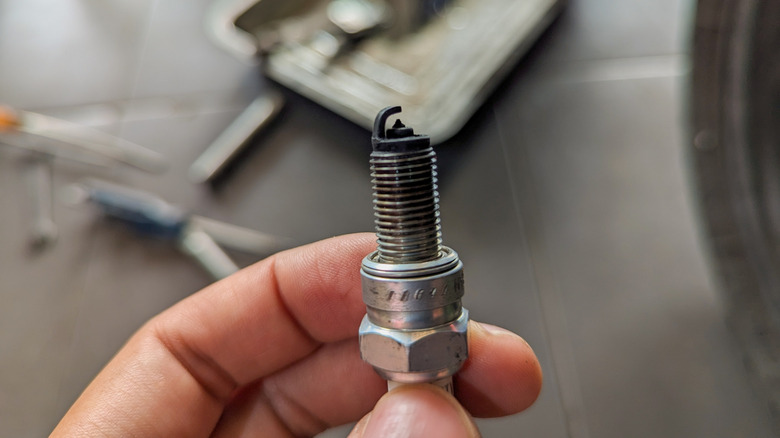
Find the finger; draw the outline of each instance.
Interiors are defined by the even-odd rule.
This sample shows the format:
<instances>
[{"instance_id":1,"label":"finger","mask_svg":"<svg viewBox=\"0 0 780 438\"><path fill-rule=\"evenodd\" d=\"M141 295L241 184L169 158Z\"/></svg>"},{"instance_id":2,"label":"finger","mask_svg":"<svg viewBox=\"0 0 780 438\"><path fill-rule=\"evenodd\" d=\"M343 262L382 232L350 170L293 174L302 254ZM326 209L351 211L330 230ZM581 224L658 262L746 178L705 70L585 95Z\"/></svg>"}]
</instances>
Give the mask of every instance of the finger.
<instances>
[{"instance_id":1,"label":"finger","mask_svg":"<svg viewBox=\"0 0 780 438\"><path fill-rule=\"evenodd\" d=\"M365 363L360 359L358 342L355 338L323 346L307 358L282 371L267 377L254 389L252 394L235 400L227 408L218 428L221 436L236 436L236 430L257 430L265 424L280 425L290 436L312 436L328 428L354 421L369 412L386 390L386 383ZM480 323L471 322L469 336L470 356L462 370L456 377L456 395L469 412L478 416L491 417L516 413L528 407L538 395L541 385L541 376L537 359L527 343L515 334L499 329L487 330Z\"/></svg>"},{"instance_id":2,"label":"finger","mask_svg":"<svg viewBox=\"0 0 780 438\"><path fill-rule=\"evenodd\" d=\"M469 415L452 396L441 389L432 385L403 385L382 397L367 419L355 427L349 438L382 438L392 437L425 438L431 437L472 438L480 436L475 424Z\"/></svg>"},{"instance_id":3,"label":"finger","mask_svg":"<svg viewBox=\"0 0 780 438\"><path fill-rule=\"evenodd\" d=\"M379 377L370 366L361 360L357 338L324 345L309 357L282 371L263 379L228 405L214 432L213 437L226 437L241 436L236 432L243 430L267 431L270 424L278 434L269 433L265 436L312 436L331 427L353 421L368 412L387 389L386 382Z\"/></svg>"},{"instance_id":4,"label":"finger","mask_svg":"<svg viewBox=\"0 0 780 438\"><path fill-rule=\"evenodd\" d=\"M238 385L246 384L275 371L305 356L320 344L354 336L365 312L360 285L360 265L362 258L375 247L375 238L370 233L333 238L280 253L227 279L217 283L173 307L158 317L153 326L156 335L190 367L200 367L201 358L212 363L207 369L216 367Z\"/></svg>"},{"instance_id":5,"label":"finger","mask_svg":"<svg viewBox=\"0 0 780 438\"><path fill-rule=\"evenodd\" d=\"M96 378L63 419L55 433L102 433L103 427L129 434L136 432L146 436L196 435L213 428L225 403L236 388L273 372L309 354L322 342L354 336L364 311L360 290L359 269L361 259L375 247L373 234L362 234L334 238L278 254L211 286L181 302L156 317L139 331Z\"/></svg>"},{"instance_id":6,"label":"finger","mask_svg":"<svg viewBox=\"0 0 780 438\"><path fill-rule=\"evenodd\" d=\"M358 438L362 437L365 432L365 429L371 416L371 411L369 413L362 417L355 425L351 431L347 438Z\"/></svg>"},{"instance_id":7,"label":"finger","mask_svg":"<svg viewBox=\"0 0 780 438\"><path fill-rule=\"evenodd\" d=\"M507 330L491 325L472 321L469 327L469 358L455 378L456 395L474 417L496 417L509 415L520 412L531 406L538 397L542 387L542 372L538 359L529 344L518 335Z\"/></svg>"}]
</instances>

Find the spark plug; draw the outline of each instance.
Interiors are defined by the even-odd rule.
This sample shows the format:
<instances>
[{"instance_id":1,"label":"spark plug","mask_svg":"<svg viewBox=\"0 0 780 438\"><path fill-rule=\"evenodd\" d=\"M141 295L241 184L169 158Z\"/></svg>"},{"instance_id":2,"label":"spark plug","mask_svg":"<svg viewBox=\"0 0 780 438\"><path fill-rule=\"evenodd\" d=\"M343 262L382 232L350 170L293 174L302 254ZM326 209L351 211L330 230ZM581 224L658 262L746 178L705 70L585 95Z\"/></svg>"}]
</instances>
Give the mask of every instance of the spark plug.
<instances>
[{"instance_id":1,"label":"spark plug","mask_svg":"<svg viewBox=\"0 0 780 438\"><path fill-rule=\"evenodd\" d=\"M389 116L401 112L401 106L382 109L375 119L372 137L371 170L377 249L363 259L361 267L362 292L367 311L359 330L361 356L388 382L389 390L398 384L417 383L433 383L453 394L452 377L462 366L468 355L467 332L468 312L461 304L464 288L463 266L456 252L442 244L437 185L436 158L428 136L416 134L399 120L389 129L384 129Z\"/></svg>"}]
</instances>

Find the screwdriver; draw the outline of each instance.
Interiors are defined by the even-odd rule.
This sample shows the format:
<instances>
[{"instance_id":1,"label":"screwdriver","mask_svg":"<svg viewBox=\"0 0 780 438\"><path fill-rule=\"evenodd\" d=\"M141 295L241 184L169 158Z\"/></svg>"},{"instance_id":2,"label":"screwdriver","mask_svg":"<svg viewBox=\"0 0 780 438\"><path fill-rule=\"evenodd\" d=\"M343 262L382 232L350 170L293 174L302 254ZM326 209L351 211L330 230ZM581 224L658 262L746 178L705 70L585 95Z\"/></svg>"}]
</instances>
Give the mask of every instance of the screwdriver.
<instances>
[{"instance_id":1,"label":"screwdriver","mask_svg":"<svg viewBox=\"0 0 780 438\"><path fill-rule=\"evenodd\" d=\"M0 132L5 132L14 130L18 128L21 124L17 113L10 108L9 107L0 105Z\"/></svg>"},{"instance_id":2,"label":"screwdriver","mask_svg":"<svg viewBox=\"0 0 780 438\"><path fill-rule=\"evenodd\" d=\"M57 240L58 229L53 216L53 190L51 157L37 153L28 159L25 168L25 177L31 201L31 211L32 215L30 241L31 248L38 251L50 246Z\"/></svg>"},{"instance_id":3,"label":"screwdriver","mask_svg":"<svg viewBox=\"0 0 780 438\"><path fill-rule=\"evenodd\" d=\"M221 248L220 244L240 251L264 255L269 255L287 247L285 239L238 226L191 214L150 193L102 181L91 180L86 182L68 186L61 195L62 200L70 204L78 204L88 201L100 208L104 215L128 226L138 234L174 242L181 251L192 258L215 279L221 279L239 270L237 266Z\"/></svg>"},{"instance_id":4,"label":"screwdriver","mask_svg":"<svg viewBox=\"0 0 780 438\"><path fill-rule=\"evenodd\" d=\"M10 145L37 152L90 164L105 165L120 162L151 173L160 173L167 169L168 165L167 161L161 154L131 142L100 131L34 112L19 110L0 104L0 134L28 134L71 145L79 151L75 153L61 148L25 142L8 142Z\"/></svg>"}]
</instances>

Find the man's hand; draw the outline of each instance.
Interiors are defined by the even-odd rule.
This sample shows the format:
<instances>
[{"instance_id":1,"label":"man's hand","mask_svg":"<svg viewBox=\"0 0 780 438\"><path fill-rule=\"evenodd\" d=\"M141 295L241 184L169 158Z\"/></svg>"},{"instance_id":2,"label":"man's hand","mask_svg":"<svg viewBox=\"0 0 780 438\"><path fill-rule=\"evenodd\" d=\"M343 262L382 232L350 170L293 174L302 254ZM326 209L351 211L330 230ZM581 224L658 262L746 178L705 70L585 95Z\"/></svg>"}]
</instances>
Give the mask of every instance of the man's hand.
<instances>
[{"instance_id":1,"label":"man's hand","mask_svg":"<svg viewBox=\"0 0 780 438\"><path fill-rule=\"evenodd\" d=\"M472 322L469 331L469 359L454 380L459 405L452 396L429 385L401 387L383 396L387 385L360 357L356 332L366 308L362 301L359 271L361 259L375 248L373 233L338 237L276 254L185 299L146 323L102 370L63 418L51 436L122 436L157 437L190 436L312 436L328 428L360 419L350 437L454 437L479 436L470 415L481 417L507 416L531 406L541 389L541 370L533 351L520 337L497 327Z\"/></svg>"}]
</instances>

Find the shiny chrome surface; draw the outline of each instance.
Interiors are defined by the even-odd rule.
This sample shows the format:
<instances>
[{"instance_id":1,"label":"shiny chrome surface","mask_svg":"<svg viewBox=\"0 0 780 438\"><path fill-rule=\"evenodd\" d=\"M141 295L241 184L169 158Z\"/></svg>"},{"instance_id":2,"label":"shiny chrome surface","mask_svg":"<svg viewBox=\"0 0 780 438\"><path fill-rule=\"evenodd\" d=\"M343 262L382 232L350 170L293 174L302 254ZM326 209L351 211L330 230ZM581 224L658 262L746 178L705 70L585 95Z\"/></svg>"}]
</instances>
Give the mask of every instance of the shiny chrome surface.
<instances>
[{"instance_id":1,"label":"shiny chrome surface","mask_svg":"<svg viewBox=\"0 0 780 438\"><path fill-rule=\"evenodd\" d=\"M361 356L377 370L385 379L402 383L425 383L451 376L459 370L468 356L468 310L462 309L458 318L446 324L414 330L402 330L380 326L372 321L369 316L364 318L359 329Z\"/></svg>"}]
</instances>

